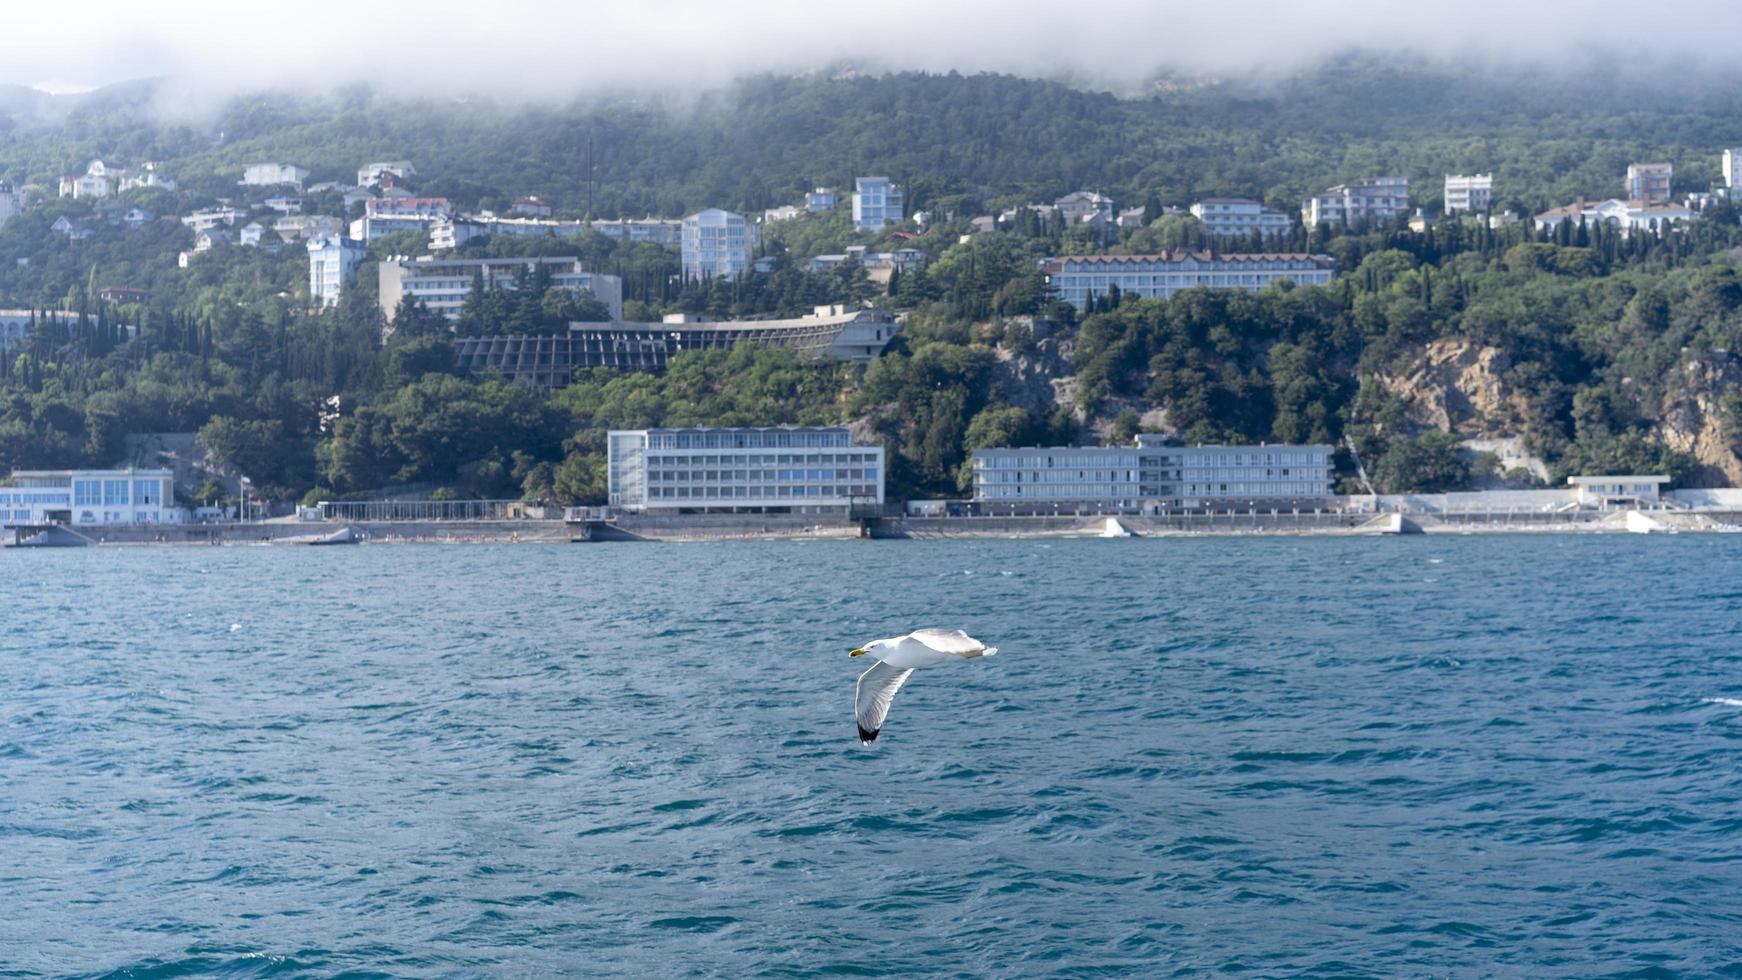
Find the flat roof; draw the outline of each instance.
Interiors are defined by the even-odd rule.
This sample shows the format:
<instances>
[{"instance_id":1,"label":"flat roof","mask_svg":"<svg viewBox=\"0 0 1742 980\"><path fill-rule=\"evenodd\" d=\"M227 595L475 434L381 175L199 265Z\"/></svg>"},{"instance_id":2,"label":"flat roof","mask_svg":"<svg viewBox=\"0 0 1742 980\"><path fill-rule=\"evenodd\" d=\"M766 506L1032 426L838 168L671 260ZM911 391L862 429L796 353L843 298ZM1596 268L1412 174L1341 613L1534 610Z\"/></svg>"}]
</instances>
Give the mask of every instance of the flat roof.
<instances>
[{"instance_id":1,"label":"flat roof","mask_svg":"<svg viewBox=\"0 0 1742 980\"><path fill-rule=\"evenodd\" d=\"M1596 483L1645 483L1664 484L1671 481L1671 477L1664 475L1609 475L1607 476L1571 476L1567 478L1569 485L1586 485Z\"/></svg>"}]
</instances>

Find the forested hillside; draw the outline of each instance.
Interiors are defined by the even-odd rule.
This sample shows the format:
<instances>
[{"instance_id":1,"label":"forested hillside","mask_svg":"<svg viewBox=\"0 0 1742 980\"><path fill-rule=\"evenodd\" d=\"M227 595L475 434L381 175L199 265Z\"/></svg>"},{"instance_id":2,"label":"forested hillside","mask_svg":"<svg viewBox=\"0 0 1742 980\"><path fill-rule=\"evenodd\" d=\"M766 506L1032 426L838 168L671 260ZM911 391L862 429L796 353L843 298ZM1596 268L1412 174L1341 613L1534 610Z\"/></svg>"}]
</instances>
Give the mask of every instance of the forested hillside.
<instances>
[{"instance_id":1,"label":"forested hillside","mask_svg":"<svg viewBox=\"0 0 1742 980\"><path fill-rule=\"evenodd\" d=\"M0 467L114 463L130 433L200 431L215 460L279 497L363 495L398 485L586 503L601 499L603 432L613 426L853 421L890 447L893 494L960 492L967 452L980 446L1121 439L1142 428L1193 440L1350 441L1381 490L1436 489L1622 469L1669 470L1685 483L1742 481L1742 370L1729 353L1742 348L1742 229L1730 207L1713 208L1686 229L1628 237L1566 225L1554 236L1440 220L1418 234L1400 226L1329 235L1297 228L1286 245L1334 255L1340 274L1332 285L1126 303L1109 296L1084 316L1047 298L1038 259L1102 248L1138 252L1186 244L1245 250L1252 242L1207 242L1188 219L1160 212L1207 195L1251 195L1291 213L1309 191L1385 173L1412 177L1415 202L1435 215L1444 172L1493 172L1500 204L1527 214L1580 196L1617 196L1629 161L1673 161L1678 195L1714 184L1721 148L1742 142L1742 86L1711 78L1641 82L1624 72L1483 71L1350 58L1283 81L1195 80L1122 96L1003 76L760 77L690 99L618 97L542 107L395 101L355 89L317 98L247 95L196 121L156 116L148 83L67 101L12 94L0 99L0 175L41 203L0 227L0 308L85 309L88 321L67 329L43 325L0 362ZM856 233L839 213L769 227L773 273L704 286L677 283L675 252L586 237L474 241L462 254L577 254L596 270L622 275L631 317L681 310L731 316L797 313L816 303L870 301L908 314L902 337L868 368L813 362L766 350L683 355L664 376L592 373L548 399L495 379L459 375L437 326L412 310L384 347L372 259L422 250L415 234L382 240L337 309L310 313L304 252L222 246L177 267L194 236L174 218L222 198L251 199L235 182L244 163L279 158L310 168L310 181L346 180L363 161L399 158L417 163L416 192L495 210L534 193L568 216L675 216L710 205L755 212L867 173L888 173L938 219L912 241L931 261L882 292L851 264L821 275L802 270L809 255L895 240ZM1150 208L1153 222L1104 247L1082 231L1028 226L972 235L968 218L1082 189ZM95 157L129 166L158 160L181 187L131 191L101 208L54 197L54 181ZM537 306L491 300L469 310L466 333L548 329ZM144 303L102 309L95 293L115 285L149 290ZM139 229L119 224L116 207L144 207L154 219ZM62 216L89 230L76 242L50 228ZM339 214L337 195L315 196L308 210ZM1506 445L1507 461L1471 449ZM1354 457L1339 462L1352 488Z\"/></svg>"}]
</instances>

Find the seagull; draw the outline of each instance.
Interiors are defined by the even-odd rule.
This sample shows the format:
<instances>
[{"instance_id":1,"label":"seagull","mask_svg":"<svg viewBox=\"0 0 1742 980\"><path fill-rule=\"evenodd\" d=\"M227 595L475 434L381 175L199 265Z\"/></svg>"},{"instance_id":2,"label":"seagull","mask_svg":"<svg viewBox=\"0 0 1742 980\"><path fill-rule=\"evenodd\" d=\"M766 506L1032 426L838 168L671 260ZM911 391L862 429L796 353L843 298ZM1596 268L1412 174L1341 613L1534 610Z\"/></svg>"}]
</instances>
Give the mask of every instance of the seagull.
<instances>
[{"instance_id":1,"label":"seagull","mask_svg":"<svg viewBox=\"0 0 1742 980\"><path fill-rule=\"evenodd\" d=\"M952 663L996 654L997 650L971 637L965 631L927 628L902 636L873 641L851 651L849 657L870 656L879 661L860 676L856 688L856 716L859 736L863 744L869 744L877 738L896 693L915 669Z\"/></svg>"}]
</instances>

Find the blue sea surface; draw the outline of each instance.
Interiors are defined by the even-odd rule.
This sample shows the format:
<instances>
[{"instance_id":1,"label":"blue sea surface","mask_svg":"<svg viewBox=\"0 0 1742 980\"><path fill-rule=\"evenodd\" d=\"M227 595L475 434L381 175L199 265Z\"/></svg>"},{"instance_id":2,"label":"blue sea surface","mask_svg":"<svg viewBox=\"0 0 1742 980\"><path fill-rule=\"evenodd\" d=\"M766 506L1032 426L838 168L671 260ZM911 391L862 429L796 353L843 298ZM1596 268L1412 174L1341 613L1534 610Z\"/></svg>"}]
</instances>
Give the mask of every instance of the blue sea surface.
<instances>
[{"instance_id":1,"label":"blue sea surface","mask_svg":"<svg viewBox=\"0 0 1742 980\"><path fill-rule=\"evenodd\" d=\"M91 549L0 553L0 976L928 976L1413 975L1742 976L1742 538L1688 535L872 542ZM875 745L859 745L852 715L857 643L925 625L961 627L1001 648L997 657L915 673Z\"/></svg>"}]
</instances>

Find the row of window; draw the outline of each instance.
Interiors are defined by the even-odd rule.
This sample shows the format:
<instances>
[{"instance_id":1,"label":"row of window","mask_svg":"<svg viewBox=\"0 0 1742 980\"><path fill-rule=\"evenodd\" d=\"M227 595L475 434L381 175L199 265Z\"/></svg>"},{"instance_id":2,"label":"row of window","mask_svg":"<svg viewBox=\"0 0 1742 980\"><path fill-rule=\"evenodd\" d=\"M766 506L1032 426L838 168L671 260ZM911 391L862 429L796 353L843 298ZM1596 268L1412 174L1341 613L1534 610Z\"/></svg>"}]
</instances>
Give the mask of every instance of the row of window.
<instances>
[{"instance_id":1,"label":"row of window","mask_svg":"<svg viewBox=\"0 0 1742 980\"><path fill-rule=\"evenodd\" d=\"M0 491L0 505L68 506L69 500L68 494L63 492L46 492Z\"/></svg>"},{"instance_id":2,"label":"row of window","mask_svg":"<svg viewBox=\"0 0 1742 980\"><path fill-rule=\"evenodd\" d=\"M994 486L977 488L978 499L1010 499L1021 498L1055 500L1089 501L1138 496L1150 498L1173 497L1284 498L1330 496L1329 486L1322 483L1290 482L1269 482L1265 483L1196 483L1135 487L1130 484L1061 484Z\"/></svg>"},{"instance_id":3,"label":"row of window","mask_svg":"<svg viewBox=\"0 0 1742 980\"><path fill-rule=\"evenodd\" d=\"M850 447L850 433L847 429L796 430L739 431L649 432L649 449L772 449Z\"/></svg>"},{"instance_id":4,"label":"row of window","mask_svg":"<svg viewBox=\"0 0 1742 980\"><path fill-rule=\"evenodd\" d=\"M649 500L694 499L768 499L801 497L814 498L875 497L876 489L872 484L828 486L817 485L763 486L648 487L646 496Z\"/></svg>"},{"instance_id":5,"label":"row of window","mask_svg":"<svg viewBox=\"0 0 1742 980\"><path fill-rule=\"evenodd\" d=\"M648 483L757 482L775 481L784 483L812 481L876 480L878 476L876 469L846 468L824 469L790 469L770 470L766 469L706 470L653 470L648 472Z\"/></svg>"},{"instance_id":6,"label":"row of window","mask_svg":"<svg viewBox=\"0 0 1742 980\"><path fill-rule=\"evenodd\" d=\"M1265 452L1261 453L1212 453L1180 454L1177 459L1171 454L1139 455L1133 453L1068 455L988 454L974 457L978 468L996 470L1031 470L1063 467L1086 468L1130 468L1140 465L1145 469L1177 463L1189 469L1215 467L1328 466L1328 460L1322 453L1302 452Z\"/></svg>"},{"instance_id":7,"label":"row of window","mask_svg":"<svg viewBox=\"0 0 1742 980\"><path fill-rule=\"evenodd\" d=\"M877 455L873 453L812 453L808 454L747 454L676 456L648 456L647 461L650 466L740 466L764 466L788 464L868 464L877 462Z\"/></svg>"}]
</instances>

